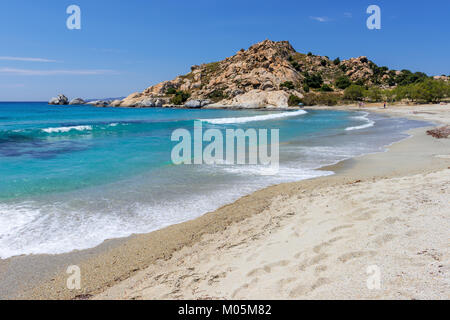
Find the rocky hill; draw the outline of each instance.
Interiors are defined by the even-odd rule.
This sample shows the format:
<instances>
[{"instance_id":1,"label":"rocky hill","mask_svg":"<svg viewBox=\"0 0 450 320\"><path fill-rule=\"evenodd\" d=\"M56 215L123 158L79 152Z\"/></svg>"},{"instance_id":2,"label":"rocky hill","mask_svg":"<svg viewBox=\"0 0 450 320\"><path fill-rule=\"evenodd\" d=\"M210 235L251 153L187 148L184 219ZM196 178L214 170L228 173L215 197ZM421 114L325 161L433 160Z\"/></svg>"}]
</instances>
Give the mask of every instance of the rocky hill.
<instances>
[{"instance_id":1,"label":"rocky hill","mask_svg":"<svg viewBox=\"0 0 450 320\"><path fill-rule=\"evenodd\" d=\"M277 42L266 40L251 46L248 50L242 49L233 56L218 62L192 66L190 72L177 78L154 85L141 92L134 93L122 100L117 100L112 103L113 106L132 107L147 107L167 105L185 105L190 107L217 106L230 106L246 108L275 107L284 107L298 103L309 92L331 92L340 93L352 83L368 86L377 86L382 88L394 87L406 78L415 75L419 77L425 74L413 74L407 70L401 71L390 70L386 67L379 67L365 56L341 61L339 59L331 60L327 57L296 52L288 41Z\"/></svg>"}]
</instances>

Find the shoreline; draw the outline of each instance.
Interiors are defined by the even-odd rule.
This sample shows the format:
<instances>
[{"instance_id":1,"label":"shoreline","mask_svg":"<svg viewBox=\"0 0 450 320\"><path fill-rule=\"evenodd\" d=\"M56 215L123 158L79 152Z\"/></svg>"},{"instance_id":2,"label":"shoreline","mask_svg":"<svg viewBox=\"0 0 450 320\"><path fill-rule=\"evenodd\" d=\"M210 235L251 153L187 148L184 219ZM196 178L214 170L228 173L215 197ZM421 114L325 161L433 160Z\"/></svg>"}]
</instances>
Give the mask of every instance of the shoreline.
<instances>
[{"instance_id":1,"label":"shoreline","mask_svg":"<svg viewBox=\"0 0 450 320\"><path fill-rule=\"evenodd\" d=\"M412 136L387 147L388 152L371 154L346 160L321 169L334 171L335 175L273 186L257 191L215 211L204 215L194 220L171 226L148 234L132 236L128 238L109 240L96 248L59 255L22 256L0 261L0 271L15 269L15 277L20 277L21 271L26 272L24 265L33 261L33 266L40 265L42 270L28 280L34 286L38 277L51 280L32 289L26 287L19 296L10 295L6 298L34 298L65 299L101 293L107 288L135 275L160 259L168 259L176 252L201 242L203 236L216 234L228 229L229 227L261 212L271 205L271 200L281 195L289 195L300 188L310 189L330 184L336 185L360 179L375 179L381 176L399 176L423 172L423 160L427 157L429 168L425 171L432 172L446 168L445 159L436 158L428 159L436 150L439 140L433 139L425 134L426 128L413 129ZM61 271L70 264L78 264L82 270L84 285L84 289L79 292L69 292L65 288L66 274ZM378 169L374 163L381 157L394 157L401 161L410 147L418 144L425 148L415 160L408 158L409 165L402 165L400 170L395 164ZM433 114L413 114L411 109L417 109L417 106L409 106L402 110L396 110L395 116L410 117L415 119L442 123L442 118ZM351 109L347 106L342 108L336 107L326 107L327 109L342 110L375 111L373 107L365 108L356 107ZM394 114L394 109L381 109L382 113ZM47 269L60 270L55 277ZM312 107L304 109L318 109L324 107ZM47 268L50 264L54 267Z\"/></svg>"}]
</instances>

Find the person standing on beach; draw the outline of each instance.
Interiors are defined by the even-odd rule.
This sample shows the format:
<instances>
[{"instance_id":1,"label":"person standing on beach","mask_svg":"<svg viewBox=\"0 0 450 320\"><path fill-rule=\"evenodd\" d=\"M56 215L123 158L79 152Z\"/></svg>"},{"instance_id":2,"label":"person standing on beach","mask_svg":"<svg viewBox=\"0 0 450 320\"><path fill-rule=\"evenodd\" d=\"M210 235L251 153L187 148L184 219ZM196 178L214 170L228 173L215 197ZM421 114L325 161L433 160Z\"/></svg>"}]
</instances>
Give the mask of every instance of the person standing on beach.
<instances>
[{"instance_id":1,"label":"person standing on beach","mask_svg":"<svg viewBox=\"0 0 450 320\"><path fill-rule=\"evenodd\" d=\"M384 109L386 109L387 103L388 102L384 102Z\"/></svg>"}]
</instances>

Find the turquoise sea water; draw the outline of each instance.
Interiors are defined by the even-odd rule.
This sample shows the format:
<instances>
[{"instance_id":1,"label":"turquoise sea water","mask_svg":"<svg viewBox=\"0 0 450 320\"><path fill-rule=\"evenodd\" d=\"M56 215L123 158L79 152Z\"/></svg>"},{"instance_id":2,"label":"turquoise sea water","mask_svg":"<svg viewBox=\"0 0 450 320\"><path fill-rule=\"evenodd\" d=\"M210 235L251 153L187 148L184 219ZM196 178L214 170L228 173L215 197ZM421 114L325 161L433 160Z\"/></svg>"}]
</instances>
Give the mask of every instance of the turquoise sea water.
<instances>
[{"instance_id":1,"label":"turquoise sea water","mask_svg":"<svg viewBox=\"0 0 450 320\"><path fill-rule=\"evenodd\" d=\"M232 201L243 195L269 185L310 178L331 173L315 170L320 167L362 154L383 151L385 146L406 137L405 131L426 123L357 112L307 110L304 114L278 116L281 112L213 110L99 108L83 106L49 106L45 103L0 103L0 258L33 253L59 253L96 246L106 239L153 231L168 225L191 219ZM193 129L194 119L211 119L202 123L205 129L250 128L280 129L280 172L273 176L264 175L264 168L246 165L224 166L192 165L174 166L171 161L171 150L176 143L170 140L172 132L177 128Z\"/></svg>"}]
</instances>

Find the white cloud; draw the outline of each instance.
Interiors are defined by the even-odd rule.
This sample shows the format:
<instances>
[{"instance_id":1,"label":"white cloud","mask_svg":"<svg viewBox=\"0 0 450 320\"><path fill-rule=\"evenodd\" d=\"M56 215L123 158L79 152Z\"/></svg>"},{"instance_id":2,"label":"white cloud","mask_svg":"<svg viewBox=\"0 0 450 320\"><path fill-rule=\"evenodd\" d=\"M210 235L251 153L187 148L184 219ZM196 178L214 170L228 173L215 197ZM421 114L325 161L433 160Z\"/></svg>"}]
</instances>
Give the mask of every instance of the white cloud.
<instances>
[{"instance_id":1,"label":"white cloud","mask_svg":"<svg viewBox=\"0 0 450 320\"><path fill-rule=\"evenodd\" d=\"M33 62L58 62L55 60L40 58L22 57L20 57L2 56L0 56L0 60L12 61L16 61Z\"/></svg>"},{"instance_id":2,"label":"white cloud","mask_svg":"<svg viewBox=\"0 0 450 320\"><path fill-rule=\"evenodd\" d=\"M21 88L26 86L23 84L0 84L0 88Z\"/></svg>"},{"instance_id":3,"label":"white cloud","mask_svg":"<svg viewBox=\"0 0 450 320\"><path fill-rule=\"evenodd\" d=\"M310 19L317 21L322 23L325 22L329 21L329 18L327 17L320 17L310 16Z\"/></svg>"},{"instance_id":4,"label":"white cloud","mask_svg":"<svg viewBox=\"0 0 450 320\"><path fill-rule=\"evenodd\" d=\"M31 76L41 76L64 75L96 75L111 74L115 74L116 72L112 70L35 70L27 69L5 68L0 68L0 74L20 75Z\"/></svg>"}]
</instances>

